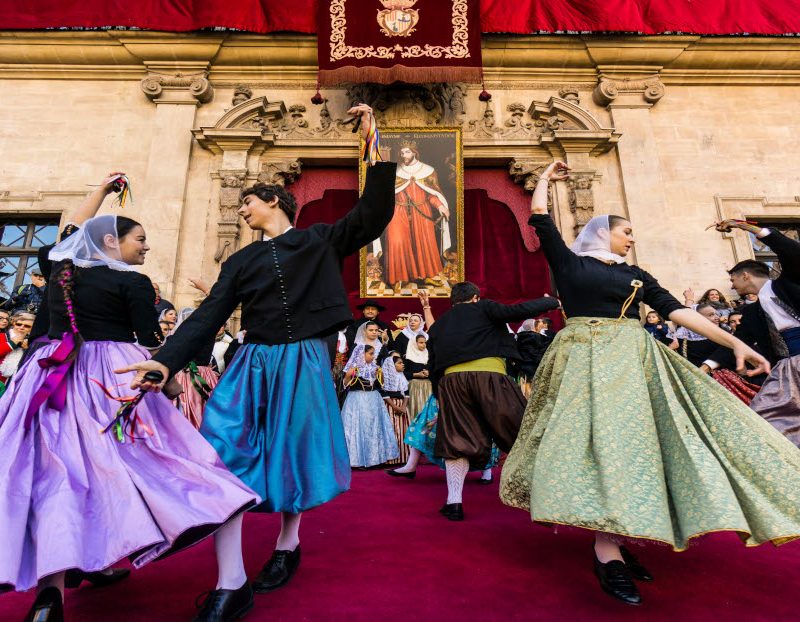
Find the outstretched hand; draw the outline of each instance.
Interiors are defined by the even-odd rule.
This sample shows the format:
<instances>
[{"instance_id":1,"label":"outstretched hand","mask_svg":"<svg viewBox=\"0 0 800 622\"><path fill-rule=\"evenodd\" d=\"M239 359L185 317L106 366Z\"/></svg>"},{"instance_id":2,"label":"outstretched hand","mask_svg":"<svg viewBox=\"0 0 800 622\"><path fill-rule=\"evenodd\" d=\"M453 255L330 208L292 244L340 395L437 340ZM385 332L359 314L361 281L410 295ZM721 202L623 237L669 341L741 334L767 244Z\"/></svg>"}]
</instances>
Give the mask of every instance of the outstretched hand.
<instances>
[{"instance_id":1,"label":"outstretched hand","mask_svg":"<svg viewBox=\"0 0 800 622\"><path fill-rule=\"evenodd\" d=\"M771 369L769 362L763 357L743 342L739 341L733 346L733 351L736 361L736 371L741 375L745 375L749 377L770 373ZM753 369L746 369L745 362L753 366Z\"/></svg>"},{"instance_id":2,"label":"outstretched hand","mask_svg":"<svg viewBox=\"0 0 800 622\"><path fill-rule=\"evenodd\" d=\"M132 364L126 367L114 370L116 374L122 374L132 372L137 372L130 385L130 389L139 389L151 392L158 392L162 390L169 376L169 369L161 363L151 359ZM151 371L157 371L163 374L163 381L157 384L144 380L145 374Z\"/></svg>"},{"instance_id":3,"label":"outstretched hand","mask_svg":"<svg viewBox=\"0 0 800 622\"><path fill-rule=\"evenodd\" d=\"M423 308L430 306L430 295L427 289L417 289L417 295L421 303Z\"/></svg>"},{"instance_id":4,"label":"outstretched hand","mask_svg":"<svg viewBox=\"0 0 800 622\"><path fill-rule=\"evenodd\" d=\"M126 174L120 171L116 171L108 174L103 180L100 187L104 190L107 195L115 191L115 182L122 176Z\"/></svg>"},{"instance_id":5,"label":"outstretched hand","mask_svg":"<svg viewBox=\"0 0 800 622\"><path fill-rule=\"evenodd\" d=\"M366 104L360 103L357 105L350 108L347 112L347 114L360 117L360 123L361 135L364 140L367 139L369 131L374 120L372 108Z\"/></svg>"},{"instance_id":6,"label":"outstretched hand","mask_svg":"<svg viewBox=\"0 0 800 622\"><path fill-rule=\"evenodd\" d=\"M753 233L758 233L761 231L761 227L757 224L745 220L731 219L726 219L714 223L705 228L707 230L713 227L716 231L725 233L729 232L733 229L738 229Z\"/></svg>"}]
</instances>

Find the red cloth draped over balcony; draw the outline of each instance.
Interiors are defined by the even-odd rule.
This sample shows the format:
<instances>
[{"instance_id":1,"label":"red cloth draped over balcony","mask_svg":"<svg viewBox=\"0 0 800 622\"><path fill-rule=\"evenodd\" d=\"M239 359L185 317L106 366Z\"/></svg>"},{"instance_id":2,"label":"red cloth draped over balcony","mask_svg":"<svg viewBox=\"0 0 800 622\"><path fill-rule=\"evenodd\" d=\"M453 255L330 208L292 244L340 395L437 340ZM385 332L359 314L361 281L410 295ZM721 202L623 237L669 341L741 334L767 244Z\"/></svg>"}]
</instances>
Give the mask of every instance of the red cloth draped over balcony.
<instances>
[{"instance_id":1,"label":"red cloth draped over balcony","mask_svg":"<svg viewBox=\"0 0 800 622\"><path fill-rule=\"evenodd\" d=\"M791 0L479 0L482 32L527 34L542 32L590 31L597 32L728 34L758 34L771 35L800 33L800 1ZM189 31L210 28L236 29L260 33L283 31L316 33L317 0L138 0L134 2L117 0L0 0L0 30L16 29L129 27L169 31ZM382 6L375 0L376 12ZM420 0L421 4L437 0Z\"/></svg>"}]
</instances>

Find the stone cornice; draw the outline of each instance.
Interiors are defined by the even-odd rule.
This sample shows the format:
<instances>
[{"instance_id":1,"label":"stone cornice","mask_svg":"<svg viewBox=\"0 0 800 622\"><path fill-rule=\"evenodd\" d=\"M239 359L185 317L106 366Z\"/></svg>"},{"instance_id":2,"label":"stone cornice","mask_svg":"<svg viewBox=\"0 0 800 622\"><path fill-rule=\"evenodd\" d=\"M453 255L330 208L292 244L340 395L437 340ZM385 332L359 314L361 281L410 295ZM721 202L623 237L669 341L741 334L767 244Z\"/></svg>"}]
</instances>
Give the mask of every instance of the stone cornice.
<instances>
[{"instance_id":1,"label":"stone cornice","mask_svg":"<svg viewBox=\"0 0 800 622\"><path fill-rule=\"evenodd\" d=\"M192 33L164 33L144 31L59 31L37 32L3 31L0 35L0 78L12 79L141 80L151 72L179 72L208 71L210 83L258 80L285 83L306 83L314 80L316 73L316 41L314 36L289 34L258 35L228 32ZM487 82L510 81L517 83L556 83L595 84L599 73L630 73L638 67L658 68L664 84L800 84L800 37L601 36L575 35L549 36L485 35L483 39L483 55Z\"/></svg>"}]
</instances>

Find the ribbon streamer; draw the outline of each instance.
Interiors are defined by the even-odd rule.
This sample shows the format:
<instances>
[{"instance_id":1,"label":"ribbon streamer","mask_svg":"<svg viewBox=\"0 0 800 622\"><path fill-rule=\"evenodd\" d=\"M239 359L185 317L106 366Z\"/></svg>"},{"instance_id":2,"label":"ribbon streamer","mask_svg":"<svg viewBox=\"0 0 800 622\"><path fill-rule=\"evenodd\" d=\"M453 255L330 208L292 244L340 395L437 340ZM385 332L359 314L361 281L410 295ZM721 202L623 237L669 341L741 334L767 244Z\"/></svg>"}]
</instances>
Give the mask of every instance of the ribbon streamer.
<instances>
[{"instance_id":1,"label":"ribbon streamer","mask_svg":"<svg viewBox=\"0 0 800 622\"><path fill-rule=\"evenodd\" d=\"M130 181L127 176L123 174L119 176L114 180L113 185L114 191L118 192L118 195L114 201L114 204L123 209L129 197L132 204L133 200Z\"/></svg>"},{"instance_id":2,"label":"ribbon streamer","mask_svg":"<svg viewBox=\"0 0 800 622\"><path fill-rule=\"evenodd\" d=\"M75 337L71 332L67 332L62 335L61 342L49 358L38 360L39 366L43 369L52 369L43 383L34 394L29 404L24 422L25 430L29 429L34 415L38 412L41 406L46 402L49 408L60 411L64 409L66 400L66 384L67 374L74 362L74 358L69 358L76 348Z\"/></svg>"},{"instance_id":3,"label":"ribbon streamer","mask_svg":"<svg viewBox=\"0 0 800 622\"><path fill-rule=\"evenodd\" d=\"M369 166L373 166L378 161L382 161L382 158L380 154L380 134L374 116L370 113L369 118L370 125L367 136L365 140L363 157L362 158Z\"/></svg>"},{"instance_id":4,"label":"ribbon streamer","mask_svg":"<svg viewBox=\"0 0 800 622\"><path fill-rule=\"evenodd\" d=\"M107 427L101 430L101 434L113 430L116 437L119 442L124 443L126 435L134 444L136 440L146 440L146 437L136 436L137 426L141 426L144 432L149 436L153 436L153 430L146 424L143 421L136 411L136 408L143 398L146 392L141 390L138 395L132 396L118 397L112 394L110 390L97 380L93 378L89 379L99 386L108 398L121 404L116 412L113 420Z\"/></svg>"}]
</instances>

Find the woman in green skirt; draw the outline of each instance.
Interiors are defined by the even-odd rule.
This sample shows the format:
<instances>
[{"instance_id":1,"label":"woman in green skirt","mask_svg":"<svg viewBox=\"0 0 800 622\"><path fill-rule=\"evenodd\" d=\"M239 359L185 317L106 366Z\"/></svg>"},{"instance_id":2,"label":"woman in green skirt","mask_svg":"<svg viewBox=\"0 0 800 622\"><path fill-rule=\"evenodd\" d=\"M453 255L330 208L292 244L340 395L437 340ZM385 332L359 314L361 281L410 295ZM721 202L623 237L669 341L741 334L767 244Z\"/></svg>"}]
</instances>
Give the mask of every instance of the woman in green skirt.
<instances>
[{"instance_id":1,"label":"woman in green skirt","mask_svg":"<svg viewBox=\"0 0 800 622\"><path fill-rule=\"evenodd\" d=\"M683 551L693 537L717 531L736 531L748 547L769 541L778 544L800 537L800 452L776 430L716 382L648 334L639 323L639 302L645 302L662 316L733 350L741 373L749 362L748 376L766 371L770 365L760 355L692 310L684 307L647 272L624 261L634 242L630 222L618 216L599 216L588 223L570 250L547 213L547 183L568 178L568 168L558 161L545 170L535 189L529 223L535 227L568 318L541 362L517 441L507 459L502 474L500 497L505 504L529 511L534 522L586 528L595 531L595 571L604 590L628 604L640 604L641 598L633 579L652 580L651 575L621 543L628 539L652 540Z\"/></svg>"}]
</instances>

